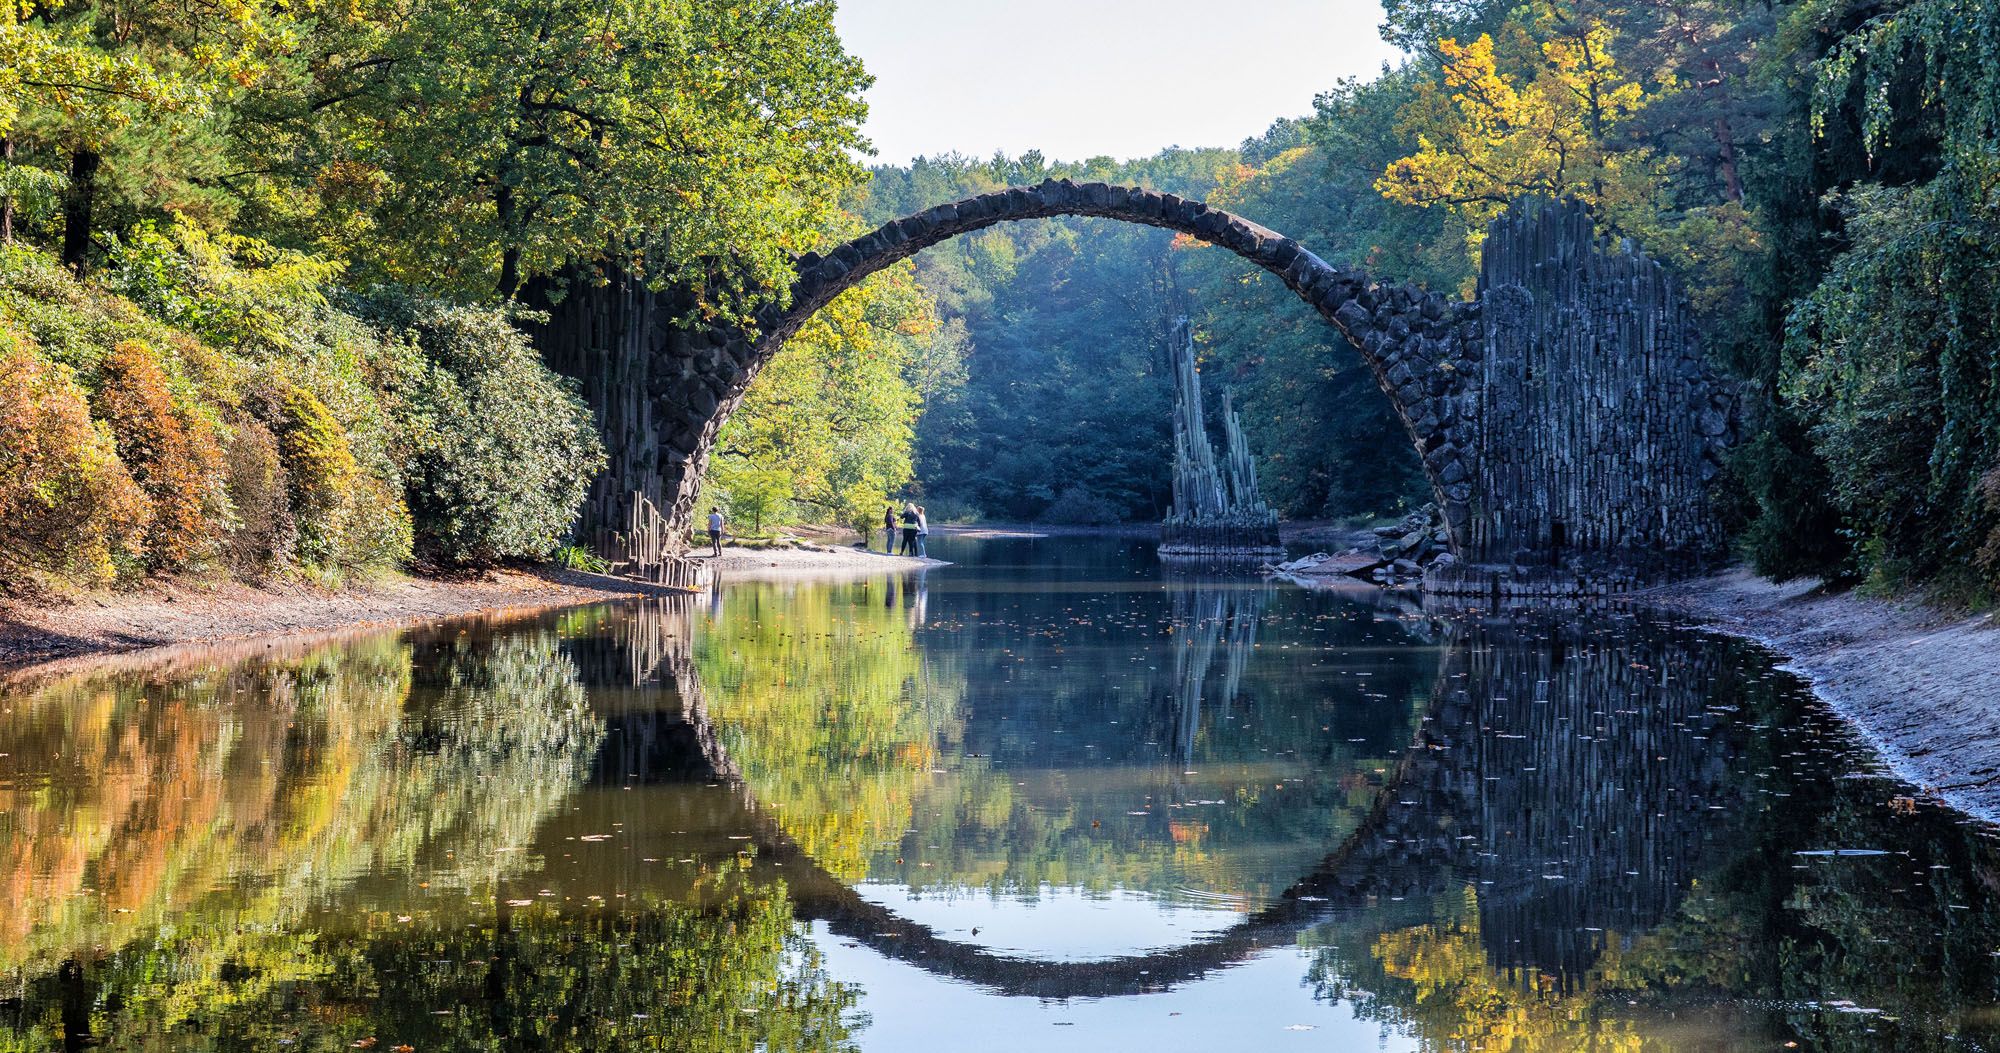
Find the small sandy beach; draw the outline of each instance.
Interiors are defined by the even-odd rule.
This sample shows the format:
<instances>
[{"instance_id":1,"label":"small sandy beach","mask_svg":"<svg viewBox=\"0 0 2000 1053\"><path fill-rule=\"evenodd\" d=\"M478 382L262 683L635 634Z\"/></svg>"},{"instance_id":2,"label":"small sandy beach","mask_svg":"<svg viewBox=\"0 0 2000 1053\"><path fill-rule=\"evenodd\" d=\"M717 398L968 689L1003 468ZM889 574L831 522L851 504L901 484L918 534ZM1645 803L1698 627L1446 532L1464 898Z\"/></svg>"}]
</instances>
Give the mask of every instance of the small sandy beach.
<instances>
[{"instance_id":1,"label":"small sandy beach","mask_svg":"<svg viewBox=\"0 0 2000 1053\"><path fill-rule=\"evenodd\" d=\"M1915 602L1872 598L1848 592L1823 593L1814 581L1775 584L1739 568L1719 575L1632 594L1625 602L1677 611L1714 630L1754 639L1786 657L1786 668L1810 680L1817 694L1879 750L1897 774L1957 809L1990 822L2000 822L2000 621L1990 614L1969 617L1944 613Z\"/></svg>"},{"instance_id":2,"label":"small sandy beach","mask_svg":"<svg viewBox=\"0 0 2000 1053\"><path fill-rule=\"evenodd\" d=\"M950 565L946 561L908 557L850 546L810 545L794 548L757 549L725 545L720 558L711 557L706 548L690 551L690 557L707 564L714 570L718 582L751 579L826 577L846 577L888 572L902 572Z\"/></svg>"}]
</instances>

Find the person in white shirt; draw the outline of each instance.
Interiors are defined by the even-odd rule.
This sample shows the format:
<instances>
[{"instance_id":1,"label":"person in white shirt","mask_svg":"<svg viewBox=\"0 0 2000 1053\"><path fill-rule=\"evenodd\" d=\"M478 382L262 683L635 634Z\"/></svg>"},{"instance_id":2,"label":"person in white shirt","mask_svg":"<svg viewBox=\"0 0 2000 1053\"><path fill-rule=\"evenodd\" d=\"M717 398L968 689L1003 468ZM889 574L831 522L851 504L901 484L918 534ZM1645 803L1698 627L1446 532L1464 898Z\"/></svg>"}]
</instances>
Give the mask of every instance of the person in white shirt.
<instances>
[{"instance_id":1,"label":"person in white shirt","mask_svg":"<svg viewBox=\"0 0 2000 1053\"><path fill-rule=\"evenodd\" d=\"M925 510L922 506L916 506L916 549L915 553L918 558L927 558L926 544L928 533L928 528Z\"/></svg>"},{"instance_id":2,"label":"person in white shirt","mask_svg":"<svg viewBox=\"0 0 2000 1053\"><path fill-rule=\"evenodd\" d=\"M708 532L713 550L713 557L719 558L721 554L721 542L724 525L724 517L718 509L712 506L708 518Z\"/></svg>"}]
</instances>

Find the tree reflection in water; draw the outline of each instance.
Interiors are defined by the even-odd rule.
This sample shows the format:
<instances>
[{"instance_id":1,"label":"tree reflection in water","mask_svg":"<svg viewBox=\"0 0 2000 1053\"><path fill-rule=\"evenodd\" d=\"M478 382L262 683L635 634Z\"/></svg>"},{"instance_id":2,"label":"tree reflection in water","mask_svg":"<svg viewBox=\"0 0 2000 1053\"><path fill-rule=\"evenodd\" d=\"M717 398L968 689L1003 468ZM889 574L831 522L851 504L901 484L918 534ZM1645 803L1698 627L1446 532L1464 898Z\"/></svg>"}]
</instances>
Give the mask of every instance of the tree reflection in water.
<instances>
[{"instance_id":1,"label":"tree reflection in water","mask_svg":"<svg viewBox=\"0 0 2000 1053\"><path fill-rule=\"evenodd\" d=\"M654 1048L669 1035L680 1050L844 1049L851 994L828 980L794 930L783 885L747 884L729 868L711 871L687 901L635 900L616 911L532 903L518 909L495 896L502 882L544 866L533 836L583 784L604 734L556 628L532 623L495 633L470 625L321 644L213 650L166 662L123 663L11 685L0 713L5 812L0 814L0 871L15 910L0 918L0 963L9 996L0 1006L0 1050L129 1046L331 1049L423 1042L430 1048Z\"/></svg>"},{"instance_id":2,"label":"tree reflection in water","mask_svg":"<svg viewBox=\"0 0 2000 1053\"><path fill-rule=\"evenodd\" d=\"M820 868L849 883L865 880L947 895L969 890L1031 899L1048 885L1101 893L1120 888L1174 898L1193 891L1247 905L1268 902L1358 821L1370 798L1367 775L1385 762L1326 730L1338 700L1286 689L1287 669L1252 670L1249 662L1272 590L1268 586L1180 584L1130 601L1147 633L1106 646L1062 622L1088 622L1060 597L975 594L979 617L925 629L921 580L892 584L737 586L722 598L705 631L695 633L701 702L748 794ZM1386 663L1374 694L1409 733L1433 676L1422 661ZM1384 635L1373 621L1340 621L1335 640L1358 644Z\"/></svg>"}]
</instances>

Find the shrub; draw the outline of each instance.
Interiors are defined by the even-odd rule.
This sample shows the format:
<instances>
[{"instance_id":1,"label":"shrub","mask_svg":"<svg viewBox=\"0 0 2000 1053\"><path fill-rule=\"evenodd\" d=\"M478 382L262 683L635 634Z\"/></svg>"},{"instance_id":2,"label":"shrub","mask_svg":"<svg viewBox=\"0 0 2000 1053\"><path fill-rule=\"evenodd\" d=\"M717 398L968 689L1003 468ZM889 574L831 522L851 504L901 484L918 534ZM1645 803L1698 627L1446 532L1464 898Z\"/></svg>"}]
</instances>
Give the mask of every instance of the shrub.
<instances>
[{"instance_id":1,"label":"shrub","mask_svg":"<svg viewBox=\"0 0 2000 1053\"><path fill-rule=\"evenodd\" d=\"M167 388L167 378L147 344L130 340L118 343L104 359L96 403L97 416L109 426L118 455L151 502L153 513L147 528L146 564L154 570L176 569L206 558L215 552L223 524L223 457L213 427L199 415L182 412Z\"/></svg>"},{"instance_id":2,"label":"shrub","mask_svg":"<svg viewBox=\"0 0 2000 1053\"><path fill-rule=\"evenodd\" d=\"M261 577L290 557L297 534L288 496L289 480L275 435L261 422L246 417L233 423L231 438L225 448L225 483L236 520L224 546L227 562L234 572L252 578Z\"/></svg>"},{"instance_id":3,"label":"shrub","mask_svg":"<svg viewBox=\"0 0 2000 1053\"><path fill-rule=\"evenodd\" d=\"M19 244L0 247L0 319L30 338L43 359L69 366L88 387L100 373L104 360L119 343L134 339L151 347L156 362L169 377L169 388L181 399L226 400L226 391L241 367L208 347L146 315L132 302L79 282L49 256Z\"/></svg>"},{"instance_id":4,"label":"shrub","mask_svg":"<svg viewBox=\"0 0 2000 1053\"><path fill-rule=\"evenodd\" d=\"M561 567L572 570L601 574L609 572L611 566L609 562L584 546L573 544L560 546L552 555L551 560Z\"/></svg>"},{"instance_id":5,"label":"shrub","mask_svg":"<svg viewBox=\"0 0 2000 1053\"><path fill-rule=\"evenodd\" d=\"M401 494L387 481L372 475L363 475L357 480L344 514L339 565L348 569L389 568L406 562L412 557L414 536L413 518Z\"/></svg>"},{"instance_id":6,"label":"shrub","mask_svg":"<svg viewBox=\"0 0 2000 1053\"><path fill-rule=\"evenodd\" d=\"M338 262L276 247L257 239L238 235L210 233L179 216L164 228L152 221L142 221L115 242L102 274L102 282L158 319L219 347L287 349L299 329L298 319L325 304L324 287L342 271Z\"/></svg>"},{"instance_id":7,"label":"shrub","mask_svg":"<svg viewBox=\"0 0 2000 1053\"><path fill-rule=\"evenodd\" d=\"M477 565L511 557L540 558L550 554L569 530L592 478L605 460L589 410L564 380L547 368L503 312L424 301L377 299L366 306L386 325L410 330L423 359L399 380L406 439L405 496L414 522L416 550L422 560L439 565Z\"/></svg>"},{"instance_id":8,"label":"shrub","mask_svg":"<svg viewBox=\"0 0 2000 1053\"><path fill-rule=\"evenodd\" d=\"M18 569L62 575L95 585L110 580L121 566L137 567L151 513L149 500L118 459L109 431L90 418L85 394L62 367L40 359L4 330L0 330L0 559Z\"/></svg>"},{"instance_id":9,"label":"shrub","mask_svg":"<svg viewBox=\"0 0 2000 1053\"><path fill-rule=\"evenodd\" d=\"M277 444L285 471L290 506L298 526L298 556L305 563L323 566L340 565L347 517L344 513L350 486L359 473L345 430L315 394L295 385L281 382L276 393Z\"/></svg>"}]
</instances>

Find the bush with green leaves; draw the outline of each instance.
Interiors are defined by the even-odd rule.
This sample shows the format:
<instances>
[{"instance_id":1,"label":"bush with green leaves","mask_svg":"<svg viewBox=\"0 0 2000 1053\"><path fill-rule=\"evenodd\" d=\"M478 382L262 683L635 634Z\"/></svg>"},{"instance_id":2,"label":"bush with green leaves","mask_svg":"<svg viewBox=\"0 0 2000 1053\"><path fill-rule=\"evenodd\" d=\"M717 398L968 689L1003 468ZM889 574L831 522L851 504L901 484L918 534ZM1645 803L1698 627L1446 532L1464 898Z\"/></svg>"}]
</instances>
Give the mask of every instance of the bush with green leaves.
<instances>
[{"instance_id":1,"label":"bush with green leaves","mask_svg":"<svg viewBox=\"0 0 2000 1053\"><path fill-rule=\"evenodd\" d=\"M2000 575L1981 573L1980 551L2000 522L1981 492L1981 479L2000 464L2000 376L1993 350L2000 340L2000 193L1958 185L1969 173L1960 168L1921 188L1859 188L1841 199L1849 245L1814 292L1794 307L1788 349L1796 365L1787 394L1809 419L1813 448L1827 467L1830 500L1840 509L1861 561L1859 569L1888 583L1928 581L1959 600L1981 603L2000 593Z\"/></svg>"},{"instance_id":2,"label":"bush with green leaves","mask_svg":"<svg viewBox=\"0 0 2000 1053\"><path fill-rule=\"evenodd\" d=\"M546 558L567 535L590 482L606 460L589 409L569 383L546 367L504 310L380 294L357 307L387 330L405 333L419 354L394 384L404 442L404 496L413 518L417 558L438 566L478 565L511 558Z\"/></svg>"}]
</instances>

